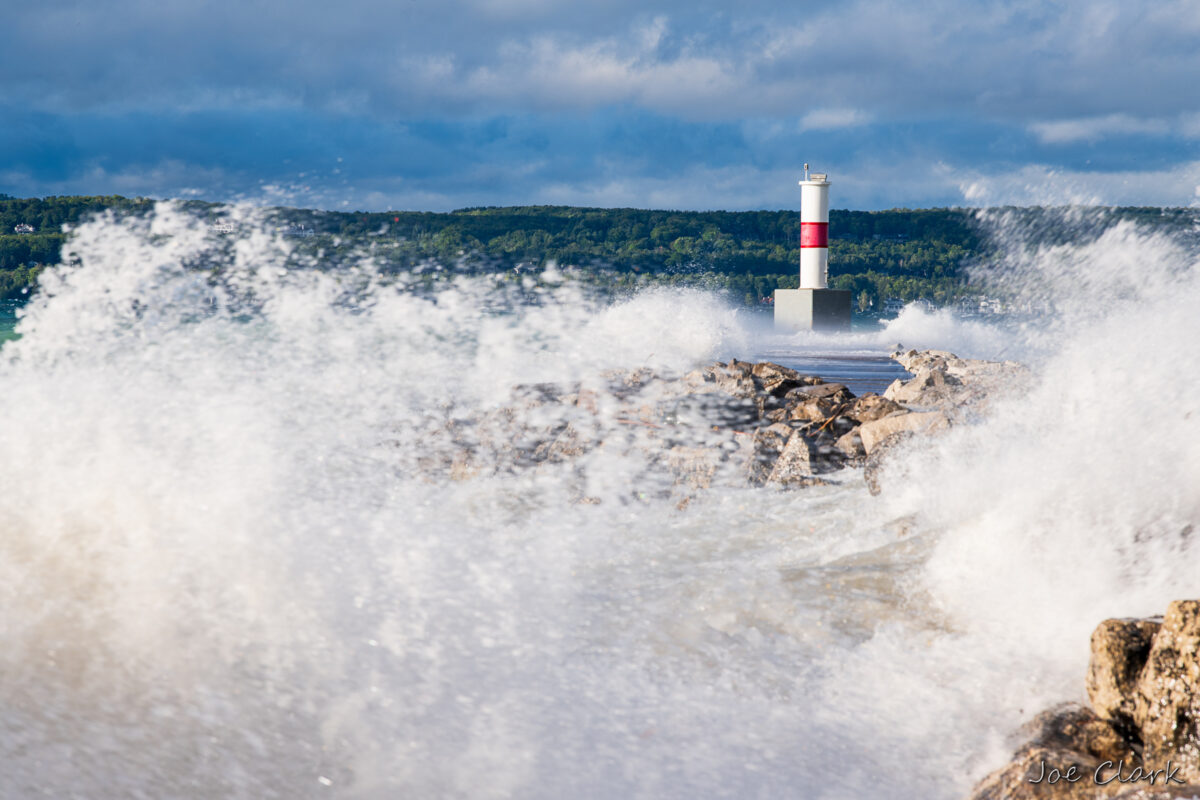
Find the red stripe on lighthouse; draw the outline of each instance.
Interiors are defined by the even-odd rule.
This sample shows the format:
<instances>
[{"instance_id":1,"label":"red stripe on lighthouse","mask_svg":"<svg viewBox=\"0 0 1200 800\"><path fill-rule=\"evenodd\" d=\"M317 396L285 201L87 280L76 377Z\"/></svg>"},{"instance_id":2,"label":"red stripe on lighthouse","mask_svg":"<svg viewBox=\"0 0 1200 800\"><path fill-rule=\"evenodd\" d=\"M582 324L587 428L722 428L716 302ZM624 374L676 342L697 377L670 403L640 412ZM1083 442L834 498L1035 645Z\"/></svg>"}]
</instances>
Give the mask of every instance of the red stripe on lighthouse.
<instances>
[{"instance_id":1,"label":"red stripe on lighthouse","mask_svg":"<svg viewBox=\"0 0 1200 800\"><path fill-rule=\"evenodd\" d=\"M801 222L801 247L828 247L828 222Z\"/></svg>"}]
</instances>

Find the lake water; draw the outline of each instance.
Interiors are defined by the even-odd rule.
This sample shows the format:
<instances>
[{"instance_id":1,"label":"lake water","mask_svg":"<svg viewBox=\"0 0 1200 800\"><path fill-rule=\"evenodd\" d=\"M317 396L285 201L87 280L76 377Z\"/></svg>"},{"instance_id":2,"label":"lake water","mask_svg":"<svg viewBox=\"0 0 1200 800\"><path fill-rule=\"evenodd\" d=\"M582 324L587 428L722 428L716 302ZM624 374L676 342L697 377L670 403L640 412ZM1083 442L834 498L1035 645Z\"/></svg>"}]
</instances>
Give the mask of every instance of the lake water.
<instances>
[{"instance_id":1,"label":"lake water","mask_svg":"<svg viewBox=\"0 0 1200 800\"><path fill-rule=\"evenodd\" d=\"M16 301L0 301L0 343L11 340L16 337L14 330L17 320L17 311L21 304Z\"/></svg>"}]
</instances>

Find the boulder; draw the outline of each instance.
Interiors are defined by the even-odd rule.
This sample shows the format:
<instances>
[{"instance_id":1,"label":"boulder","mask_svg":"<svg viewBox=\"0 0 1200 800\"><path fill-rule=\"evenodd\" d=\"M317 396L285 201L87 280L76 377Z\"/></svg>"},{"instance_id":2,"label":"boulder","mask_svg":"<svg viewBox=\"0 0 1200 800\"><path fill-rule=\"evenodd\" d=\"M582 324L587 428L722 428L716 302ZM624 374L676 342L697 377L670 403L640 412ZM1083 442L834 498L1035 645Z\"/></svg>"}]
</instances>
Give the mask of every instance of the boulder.
<instances>
[{"instance_id":1,"label":"boulder","mask_svg":"<svg viewBox=\"0 0 1200 800\"><path fill-rule=\"evenodd\" d=\"M760 406L753 397L732 394L715 383L701 385L696 391L665 400L660 404L657 416L661 422L672 425L687 425L703 428L715 426L737 430L745 430L757 427L761 419Z\"/></svg>"},{"instance_id":2,"label":"boulder","mask_svg":"<svg viewBox=\"0 0 1200 800\"><path fill-rule=\"evenodd\" d=\"M706 489L711 487L721 462L721 450L709 447L690 447L678 445L671 448L666 455L667 468L675 475L675 483L691 489Z\"/></svg>"},{"instance_id":3,"label":"boulder","mask_svg":"<svg viewBox=\"0 0 1200 800\"><path fill-rule=\"evenodd\" d=\"M775 423L758 429L753 435L751 451L746 466L746 478L751 484L760 485L766 483L773 473L775 462L786 447L789 440L793 434L793 430L788 424Z\"/></svg>"},{"instance_id":4,"label":"boulder","mask_svg":"<svg viewBox=\"0 0 1200 800\"><path fill-rule=\"evenodd\" d=\"M1197 800L1200 796L1200 786L1194 785L1184 785L1147 789L1132 789L1113 796L1113 800Z\"/></svg>"},{"instance_id":5,"label":"boulder","mask_svg":"<svg viewBox=\"0 0 1200 800\"><path fill-rule=\"evenodd\" d=\"M1020 731L1026 740L1014 755L1011 763L986 777L971 794L971 800L1038 800L1048 798L1067 800L1093 800L1114 795L1128 787L1115 781L1102 785L1093 780L1096 772L1106 761L1123 761L1127 768L1137 763L1137 755L1110 723L1102 719L1089 709L1077 704L1066 704L1040 713Z\"/></svg>"},{"instance_id":6,"label":"boulder","mask_svg":"<svg viewBox=\"0 0 1200 800\"><path fill-rule=\"evenodd\" d=\"M776 460L766 480L767 483L786 486L807 485L815 473L814 467L819 457L813 444L800 431L794 431Z\"/></svg>"},{"instance_id":7,"label":"boulder","mask_svg":"<svg viewBox=\"0 0 1200 800\"><path fill-rule=\"evenodd\" d=\"M847 459L856 460L863 458L866 454L859 430L856 428L844 434L836 440L834 447L844 455Z\"/></svg>"},{"instance_id":8,"label":"boulder","mask_svg":"<svg viewBox=\"0 0 1200 800\"><path fill-rule=\"evenodd\" d=\"M869 455L879 443L900 432L927 433L942 430L950 426L950 417L942 411L930 411L928 412L897 412L890 415L861 425L858 429L865 453Z\"/></svg>"},{"instance_id":9,"label":"boulder","mask_svg":"<svg viewBox=\"0 0 1200 800\"><path fill-rule=\"evenodd\" d=\"M1163 619L1107 619L1093 631L1086 690L1096 711L1064 706L1041 714L1026 733L1030 738L1014 756L1013 762L989 776L976 789L973 798L1096 798L1119 797L1125 800L1164 800L1183 797L1200 797L1200 690L1200 599L1171 602ZM1082 780L1030 783L1044 766L1065 772L1066 765L1075 765Z\"/></svg>"},{"instance_id":10,"label":"boulder","mask_svg":"<svg viewBox=\"0 0 1200 800\"><path fill-rule=\"evenodd\" d=\"M832 383L798 387L787 392L783 399L790 411L790 418L797 421L818 422L840 413L856 398L843 384Z\"/></svg>"},{"instance_id":11,"label":"boulder","mask_svg":"<svg viewBox=\"0 0 1200 800\"><path fill-rule=\"evenodd\" d=\"M1112 722L1123 730L1130 730L1134 724L1134 692L1141 672L1149 656L1152 640L1161 625L1157 620L1112 619L1102 622L1091 635L1091 656L1086 684L1089 700L1099 716Z\"/></svg>"},{"instance_id":12,"label":"boulder","mask_svg":"<svg viewBox=\"0 0 1200 800\"><path fill-rule=\"evenodd\" d=\"M1179 776L1189 783L1200 783L1200 746L1198 726L1200 722L1200 600L1185 600L1171 603L1151 641L1150 650L1133 691L1133 718L1144 746L1144 760L1149 768L1161 768L1169 761L1181 767Z\"/></svg>"},{"instance_id":13,"label":"boulder","mask_svg":"<svg viewBox=\"0 0 1200 800\"><path fill-rule=\"evenodd\" d=\"M963 359L948 351L910 351L893 353L892 357L915 376L908 381L896 380L884 393L885 397L896 402L917 407L953 409L985 402L989 396L1025 385L1029 377L1029 370L1019 363Z\"/></svg>"},{"instance_id":14,"label":"boulder","mask_svg":"<svg viewBox=\"0 0 1200 800\"><path fill-rule=\"evenodd\" d=\"M791 409L786 408L777 408L766 411L763 415L763 418L770 423L786 423L791 417Z\"/></svg>"},{"instance_id":15,"label":"boulder","mask_svg":"<svg viewBox=\"0 0 1200 800\"><path fill-rule=\"evenodd\" d=\"M762 362L752 365L751 374L765 392L776 397L781 397L794 388L810 385L821 380L803 375L795 370L770 362Z\"/></svg>"},{"instance_id":16,"label":"boulder","mask_svg":"<svg viewBox=\"0 0 1200 800\"><path fill-rule=\"evenodd\" d=\"M590 450L596 443L586 439L573 425L568 423L547 433L547 438L539 443L533 448L532 459L537 462L546 461L553 463L558 463L579 457Z\"/></svg>"},{"instance_id":17,"label":"boulder","mask_svg":"<svg viewBox=\"0 0 1200 800\"><path fill-rule=\"evenodd\" d=\"M568 392L578 392L578 386L569 388L552 383L519 384L512 387L511 393L513 402L521 405L526 408L533 408L549 404L559 403Z\"/></svg>"},{"instance_id":18,"label":"boulder","mask_svg":"<svg viewBox=\"0 0 1200 800\"><path fill-rule=\"evenodd\" d=\"M843 414L860 424L871 422L897 412L905 410L901 405L889 399L873 393L868 393L857 398Z\"/></svg>"},{"instance_id":19,"label":"boulder","mask_svg":"<svg viewBox=\"0 0 1200 800\"><path fill-rule=\"evenodd\" d=\"M821 398L810 398L801 394L798 399L791 402L787 407L788 418L800 422L818 422L826 419L837 411L839 405L827 399Z\"/></svg>"},{"instance_id":20,"label":"boulder","mask_svg":"<svg viewBox=\"0 0 1200 800\"><path fill-rule=\"evenodd\" d=\"M800 386L787 394L791 396L802 395L809 398L817 398L826 399L836 403L850 402L855 397L844 384L836 383L821 383L812 385Z\"/></svg>"},{"instance_id":21,"label":"boulder","mask_svg":"<svg viewBox=\"0 0 1200 800\"><path fill-rule=\"evenodd\" d=\"M901 404L923 407L954 405L963 400L961 396L963 387L961 379L940 370L927 367L921 369L908 381L895 380L885 391L884 398Z\"/></svg>"},{"instance_id":22,"label":"boulder","mask_svg":"<svg viewBox=\"0 0 1200 800\"><path fill-rule=\"evenodd\" d=\"M870 453L866 455L863 461L864 473L864 479L871 495L878 495L882 492L881 475L885 466L895 451L905 442L914 437L914 432L904 430L896 432L874 445ZM862 427L857 430L861 434Z\"/></svg>"},{"instance_id":23,"label":"boulder","mask_svg":"<svg viewBox=\"0 0 1200 800\"><path fill-rule=\"evenodd\" d=\"M737 397L753 399L758 396L758 388L751 376L737 371L717 373L714 381L717 387L731 395Z\"/></svg>"},{"instance_id":24,"label":"boulder","mask_svg":"<svg viewBox=\"0 0 1200 800\"><path fill-rule=\"evenodd\" d=\"M607 380L609 393L619 398L625 398L639 392L649 384L659 379L658 375L651 369L643 367L632 370L610 370L601 374Z\"/></svg>"}]
</instances>

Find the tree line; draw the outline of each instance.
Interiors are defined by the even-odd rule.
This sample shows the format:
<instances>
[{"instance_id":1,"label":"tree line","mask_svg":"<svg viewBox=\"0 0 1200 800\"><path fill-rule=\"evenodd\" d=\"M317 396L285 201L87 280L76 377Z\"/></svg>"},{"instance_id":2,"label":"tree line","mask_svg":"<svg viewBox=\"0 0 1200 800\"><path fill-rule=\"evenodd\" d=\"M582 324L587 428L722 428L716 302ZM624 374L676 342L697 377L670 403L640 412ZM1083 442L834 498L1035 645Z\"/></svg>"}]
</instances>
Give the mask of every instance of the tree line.
<instances>
[{"instance_id":1,"label":"tree line","mask_svg":"<svg viewBox=\"0 0 1200 800\"><path fill-rule=\"evenodd\" d=\"M757 303L777 289L797 286L801 221L796 211L700 212L657 210L532 206L467 208L451 212L342 212L286 208L270 209L269 217L279 225L315 234L297 241L299 249L317 253L330 265L367 247L385 268L401 272L433 261L467 272L532 271L552 262L574 268L603 290L615 292L646 285L697 285L724 291L743 303ZM973 210L943 209L830 212L830 286L850 290L863 306L893 298L948 303L973 291L966 278L969 266L993 254L985 228ZM0 196L0 295L10 297L28 289L42 266L57 263L65 237L63 229L97 213L142 214L153 208L153 200L115 196L22 199ZM1182 229L1195 228L1195 211L1188 209L1116 208L1114 217ZM1062 227L1049 224L1037 234L1040 209L1008 209L1041 238L1052 238ZM202 217L220 221L224 206L189 200L184 205ZM35 233L14 233L15 226L34 226Z\"/></svg>"}]
</instances>

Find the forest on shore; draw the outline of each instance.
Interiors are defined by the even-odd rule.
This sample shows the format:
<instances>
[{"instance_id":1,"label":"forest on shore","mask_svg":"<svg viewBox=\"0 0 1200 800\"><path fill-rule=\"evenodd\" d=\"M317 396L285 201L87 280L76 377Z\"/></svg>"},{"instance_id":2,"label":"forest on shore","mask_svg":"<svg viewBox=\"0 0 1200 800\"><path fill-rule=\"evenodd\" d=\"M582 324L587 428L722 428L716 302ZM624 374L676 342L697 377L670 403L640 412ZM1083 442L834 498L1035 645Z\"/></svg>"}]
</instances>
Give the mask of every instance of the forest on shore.
<instances>
[{"instance_id":1,"label":"forest on shore","mask_svg":"<svg viewBox=\"0 0 1200 800\"><path fill-rule=\"evenodd\" d=\"M317 253L332 268L367 249L387 271L403 272L434 262L456 273L504 272L513 277L535 272L551 262L570 268L603 291L616 293L653 285L698 286L728 293L735 302L757 305L777 288L796 288L798 281L800 219L798 211L685 211L530 206L468 208L450 212L345 212L287 208L267 209L268 222L295 239L297 249ZM1054 209L1029 208L993 210L990 216L971 209L830 210L830 287L851 290L859 308L880 307L885 300L926 300L941 306L980 293L969 279L973 267L998 257L987 220L1006 211L1035 242L1055 239ZM58 263L71 227L98 213L145 214L153 211L155 200L114 196L18 198L0 195L0 298L20 297L34 287L40 269ZM1177 231L1195 231L1198 215L1196 209L1118 208L1102 210L1104 226L1124 219ZM182 201L186 209L211 222L216 235L236 234L236 227L223 227L229 207L201 201Z\"/></svg>"}]
</instances>

